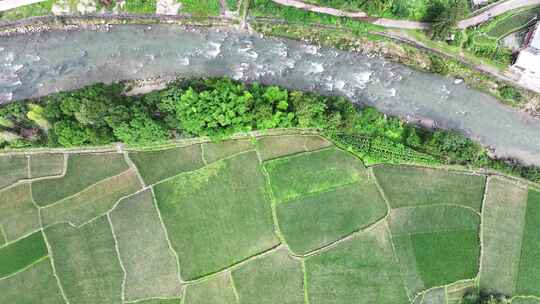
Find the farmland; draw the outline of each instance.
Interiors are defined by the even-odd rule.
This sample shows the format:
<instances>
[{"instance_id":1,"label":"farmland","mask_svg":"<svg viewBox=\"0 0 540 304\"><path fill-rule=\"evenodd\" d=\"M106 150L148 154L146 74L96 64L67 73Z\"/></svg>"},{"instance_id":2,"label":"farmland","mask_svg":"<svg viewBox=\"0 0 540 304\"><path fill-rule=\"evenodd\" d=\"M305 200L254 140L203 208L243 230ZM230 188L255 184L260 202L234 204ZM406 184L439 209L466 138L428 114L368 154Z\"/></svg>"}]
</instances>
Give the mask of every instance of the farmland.
<instances>
[{"instance_id":1,"label":"farmland","mask_svg":"<svg viewBox=\"0 0 540 304\"><path fill-rule=\"evenodd\" d=\"M3 175L0 186L0 303L119 303L159 304L336 303L410 303L461 304L463 297L481 293L500 294L519 304L534 304L540 301L539 273L540 257L540 191L522 181L499 175L477 173L458 167L423 167L399 165L365 165L360 159L312 131L283 131L270 134L250 133L226 140L213 142L206 139L176 141L160 146L88 151L66 150L17 152L0 156Z\"/></svg>"}]
</instances>

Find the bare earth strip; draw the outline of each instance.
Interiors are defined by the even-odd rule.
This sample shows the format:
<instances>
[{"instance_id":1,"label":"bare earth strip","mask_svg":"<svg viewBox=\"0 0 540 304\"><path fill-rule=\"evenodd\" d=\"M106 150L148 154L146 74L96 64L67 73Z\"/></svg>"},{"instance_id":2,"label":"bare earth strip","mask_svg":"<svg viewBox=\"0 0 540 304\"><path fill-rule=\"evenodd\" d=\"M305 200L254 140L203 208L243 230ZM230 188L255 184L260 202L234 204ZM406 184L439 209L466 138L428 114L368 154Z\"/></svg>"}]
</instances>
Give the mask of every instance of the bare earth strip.
<instances>
[{"instance_id":1,"label":"bare earth strip","mask_svg":"<svg viewBox=\"0 0 540 304\"><path fill-rule=\"evenodd\" d=\"M78 194L65 200L46 207L41 210L43 225L48 226L57 223L68 222L74 225L79 226L107 212L123 197L133 193L142 188L136 173L134 170L129 170L121 174L98 183Z\"/></svg>"},{"instance_id":2,"label":"bare earth strip","mask_svg":"<svg viewBox=\"0 0 540 304\"><path fill-rule=\"evenodd\" d=\"M122 200L110 215L118 244L121 260L126 270L125 297L126 301L149 298L172 298L181 294L181 287L175 255L170 249L153 201L153 197L150 189Z\"/></svg>"},{"instance_id":3,"label":"bare earth strip","mask_svg":"<svg viewBox=\"0 0 540 304\"><path fill-rule=\"evenodd\" d=\"M24 236L40 228L38 210L32 202L30 185L25 183L0 191L0 224L7 240L8 241L12 241Z\"/></svg>"},{"instance_id":4,"label":"bare earth strip","mask_svg":"<svg viewBox=\"0 0 540 304\"><path fill-rule=\"evenodd\" d=\"M487 292L507 294L513 294L516 287L522 239L525 221L527 198L527 189L510 181L493 177L490 181L483 213L482 233L483 239L483 254L480 277L480 288Z\"/></svg>"}]
</instances>

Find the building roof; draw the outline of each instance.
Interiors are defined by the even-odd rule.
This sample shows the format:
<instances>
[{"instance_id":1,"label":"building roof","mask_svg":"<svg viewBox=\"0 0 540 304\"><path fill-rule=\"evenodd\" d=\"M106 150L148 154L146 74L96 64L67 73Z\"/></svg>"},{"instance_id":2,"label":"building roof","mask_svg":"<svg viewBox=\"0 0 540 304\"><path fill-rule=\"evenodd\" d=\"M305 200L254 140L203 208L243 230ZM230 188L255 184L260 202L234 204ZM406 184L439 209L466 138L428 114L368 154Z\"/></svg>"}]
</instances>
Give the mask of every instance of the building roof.
<instances>
[{"instance_id":1,"label":"building roof","mask_svg":"<svg viewBox=\"0 0 540 304\"><path fill-rule=\"evenodd\" d=\"M537 75L537 77L540 77L540 50L536 50L532 48L527 48L520 52L515 64L513 65L516 67L531 74Z\"/></svg>"},{"instance_id":2,"label":"building roof","mask_svg":"<svg viewBox=\"0 0 540 304\"><path fill-rule=\"evenodd\" d=\"M488 3L488 0L472 0L472 4L475 6L480 6Z\"/></svg>"},{"instance_id":3,"label":"building roof","mask_svg":"<svg viewBox=\"0 0 540 304\"><path fill-rule=\"evenodd\" d=\"M540 22L536 24L534 31L531 38L529 46L534 48L540 50ZM540 58L538 59L539 61L540 59Z\"/></svg>"}]
</instances>

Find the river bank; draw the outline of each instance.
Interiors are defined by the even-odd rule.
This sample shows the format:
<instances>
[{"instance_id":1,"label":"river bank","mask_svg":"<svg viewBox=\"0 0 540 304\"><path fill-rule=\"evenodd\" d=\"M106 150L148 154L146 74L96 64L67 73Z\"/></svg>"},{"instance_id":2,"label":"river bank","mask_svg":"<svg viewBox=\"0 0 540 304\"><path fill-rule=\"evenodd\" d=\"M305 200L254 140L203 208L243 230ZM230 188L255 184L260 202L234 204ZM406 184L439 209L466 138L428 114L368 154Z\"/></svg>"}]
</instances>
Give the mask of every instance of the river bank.
<instances>
[{"instance_id":1,"label":"river bank","mask_svg":"<svg viewBox=\"0 0 540 304\"><path fill-rule=\"evenodd\" d=\"M241 81L280 85L290 89L313 91L326 95L344 96L353 102L374 106L386 113L411 121L429 121L438 127L459 130L487 147L492 147L498 157L515 157L527 163L540 164L540 122L516 110L499 104L493 97L469 87L457 79L435 75L412 69L371 54L362 54L321 47L287 39L265 38L229 27L201 27L156 25L128 26L109 26L107 31L82 30L67 32L50 31L0 37L4 49L0 54L2 74L7 75L0 86L0 94L13 100L36 98L55 92L71 90L97 82L111 83L125 80L150 78L164 75L186 77L207 77L228 76ZM425 57L412 57L416 64L422 64ZM408 54L405 47L403 59Z\"/></svg>"}]
</instances>

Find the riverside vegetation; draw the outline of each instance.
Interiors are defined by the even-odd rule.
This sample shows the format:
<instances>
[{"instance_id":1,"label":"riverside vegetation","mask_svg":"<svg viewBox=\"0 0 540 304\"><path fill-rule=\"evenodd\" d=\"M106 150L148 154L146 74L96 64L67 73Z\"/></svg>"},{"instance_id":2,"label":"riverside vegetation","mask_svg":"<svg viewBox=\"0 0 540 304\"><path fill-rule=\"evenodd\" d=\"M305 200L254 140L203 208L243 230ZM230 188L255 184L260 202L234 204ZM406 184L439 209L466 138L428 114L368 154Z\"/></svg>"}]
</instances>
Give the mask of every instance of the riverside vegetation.
<instances>
[{"instance_id":1,"label":"riverside vegetation","mask_svg":"<svg viewBox=\"0 0 540 304\"><path fill-rule=\"evenodd\" d=\"M164 142L176 138L208 136L215 139L224 139L236 133L279 128L312 128L359 155L368 163L415 163L460 165L479 168L488 168L523 177L532 181L540 181L540 168L527 166L512 160L491 158L487 150L458 132L445 130L431 130L382 114L374 108L354 105L342 97L326 97L306 92L290 91L274 86L264 86L257 83L243 84L227 78L180 80L169 85L165 89L137 96L125 96L126 85L121 83L109 85L97 84L74 91L53 94L39 99L13 103L0 107L0 133L2 137L0 147L6 148L57 147L74 147L84 145L103 145L115 142L122 142L133 146Z\"/></svg>"}]
</instances>

